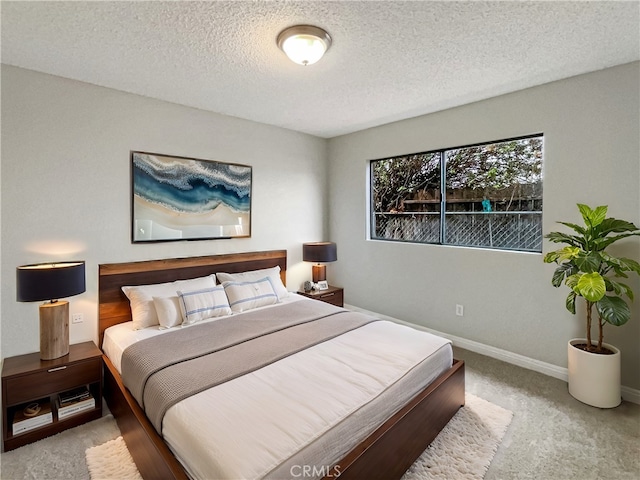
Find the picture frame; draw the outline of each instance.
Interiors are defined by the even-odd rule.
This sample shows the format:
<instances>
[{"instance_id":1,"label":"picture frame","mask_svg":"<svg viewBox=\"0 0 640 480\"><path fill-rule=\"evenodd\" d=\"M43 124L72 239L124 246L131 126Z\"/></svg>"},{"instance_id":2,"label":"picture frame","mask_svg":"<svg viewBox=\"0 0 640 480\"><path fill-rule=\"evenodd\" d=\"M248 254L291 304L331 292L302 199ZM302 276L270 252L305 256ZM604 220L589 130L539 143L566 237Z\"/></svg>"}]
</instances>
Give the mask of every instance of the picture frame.
<instances>
[{"instance_id":1,"label":"picture frame","mask_svg":"<svg viewBox=\"0 0 640 480\"><path fill-rule=\"evenodd\" d=\"M322 291L323 290L328 290L329 286L328 287L328 283L325 279L325 281L321 281L317 282L317 284L318 290Z\"/></svg>"},{"instance_id":2,"label":"picture frame","mask_svg":"<svg viewBox=\"0 0 640 480\"><path fill-rule=\"evenodd\" d=\"M251 213L252 167L247 165L137 151L131 151L131 243L241 238L251 236Z\"/></svg>"}]
</instances>

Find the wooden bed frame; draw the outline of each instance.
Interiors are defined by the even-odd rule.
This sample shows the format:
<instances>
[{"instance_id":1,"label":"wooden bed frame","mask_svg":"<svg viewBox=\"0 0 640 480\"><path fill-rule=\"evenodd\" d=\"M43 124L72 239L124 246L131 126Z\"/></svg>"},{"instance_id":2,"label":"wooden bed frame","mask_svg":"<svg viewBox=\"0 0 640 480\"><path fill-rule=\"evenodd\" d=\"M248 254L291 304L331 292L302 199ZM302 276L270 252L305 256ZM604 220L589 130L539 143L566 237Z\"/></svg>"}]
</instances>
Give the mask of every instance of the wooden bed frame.
<instances>
[{"instance_id":1,"label":"wooden bed frame","mask_svg":"<svg viewBox=\"0 0 640 480\"><path fill-rule=\"evenodd\" d=\"M443 374L356 447L330 470L323 472L327 479L397 478L401 477L464 403L464 361L454 360L453 367ZM280 266L282 280L286 285L286 250L268 251L99 265L99 343L101 348L105 329L113 325L132 320L129 302L121 290L121 286L151 284L198 277L219 272L233 273ZM141 408L123 384L119 374L109 359L103 354L105 369L104 396L109 408L116 419L122 435L141 474L146 479L188 479L184 469L155 430Z\"/></svg>"}]
</instances>

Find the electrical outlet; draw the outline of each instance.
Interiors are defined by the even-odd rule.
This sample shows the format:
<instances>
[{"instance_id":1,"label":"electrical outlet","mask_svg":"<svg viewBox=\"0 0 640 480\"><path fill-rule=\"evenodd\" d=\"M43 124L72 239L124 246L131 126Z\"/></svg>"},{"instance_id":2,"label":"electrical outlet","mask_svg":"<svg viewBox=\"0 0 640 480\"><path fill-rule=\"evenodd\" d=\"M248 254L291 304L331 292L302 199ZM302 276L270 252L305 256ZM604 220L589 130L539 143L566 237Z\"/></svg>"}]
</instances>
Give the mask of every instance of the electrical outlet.
<instances>
[{"instance_id":1,"label":"electrical outlet","mask_svg":"<svg viewBox=\"0 0 640 480\"><path fill-rule=\"evenodd\" d=\"M72 315L72 322L73 324L82 323L83 321L83 314L81 313L76 313Z\"/></svg>"},{"instance_id":2,"label":"electrical outlet","mask_svg":"<svg viewBox=\"0 0 640 480\"><path fill-rule=\"evenodd\" d=\"M457 304L456 307L456 315L459 316L463 316L464 314L464 309L463 305Z\"/></svg>"}]
</instances>

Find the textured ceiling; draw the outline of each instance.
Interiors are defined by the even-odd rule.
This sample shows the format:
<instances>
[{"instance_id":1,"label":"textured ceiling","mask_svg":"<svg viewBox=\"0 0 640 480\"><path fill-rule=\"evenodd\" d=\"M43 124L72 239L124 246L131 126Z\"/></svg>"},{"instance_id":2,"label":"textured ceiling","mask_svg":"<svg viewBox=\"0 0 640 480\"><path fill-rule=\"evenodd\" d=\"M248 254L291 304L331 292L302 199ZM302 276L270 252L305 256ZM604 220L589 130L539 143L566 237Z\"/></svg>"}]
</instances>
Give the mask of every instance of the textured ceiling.
<instances>
[{"instance_id":1,"label":"textured ceiling","mask_svg":"<svg viewBox=\"0 0 640 480\"><path fill-rule=\"evenodd\" d=\"M466 2L398 1L285 2L281 1L171 2L1 2L2 62L107 87L304 132L323 137L331 137L398 120L432 112L567 77L640 59L640 2ZM290 62L274 43L279 31L294 24L313 24L328 30L334 43L324 58L313 66L303 67Z\"/></svg>"}]
</instances>

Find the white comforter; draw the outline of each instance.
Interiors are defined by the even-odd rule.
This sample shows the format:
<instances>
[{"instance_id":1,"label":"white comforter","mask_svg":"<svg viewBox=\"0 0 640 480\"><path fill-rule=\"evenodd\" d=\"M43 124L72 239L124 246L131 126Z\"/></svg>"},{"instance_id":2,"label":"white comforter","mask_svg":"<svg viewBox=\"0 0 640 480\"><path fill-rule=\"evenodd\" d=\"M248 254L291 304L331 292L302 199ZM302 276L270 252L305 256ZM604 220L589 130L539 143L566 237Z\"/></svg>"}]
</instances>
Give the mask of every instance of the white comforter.
<instances>
[{"instance_id":1,"label":"white comforter","mask_svg":"<svg viewBox=\"0 0 640 480\"><path fill-rule=\"evenodd\" d=\"M164 418L163 431L165 439L192 477L205 479L302 478L304 470L320 476L331 473L328 469L388 417L451 365L452 355L449 340L387 321L380 320L288 357L273 364L188 398L170 408ZM139 331L132 335L138 337L148 335ZM119 359L112 358L115 364L119 365Z\"/></svg>"}]
</instances>

